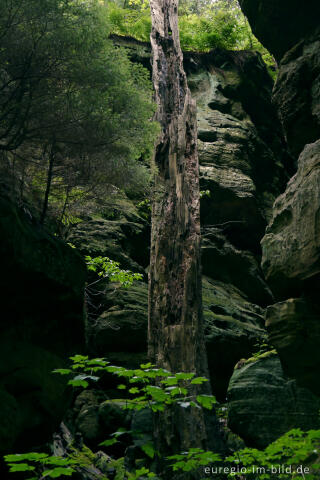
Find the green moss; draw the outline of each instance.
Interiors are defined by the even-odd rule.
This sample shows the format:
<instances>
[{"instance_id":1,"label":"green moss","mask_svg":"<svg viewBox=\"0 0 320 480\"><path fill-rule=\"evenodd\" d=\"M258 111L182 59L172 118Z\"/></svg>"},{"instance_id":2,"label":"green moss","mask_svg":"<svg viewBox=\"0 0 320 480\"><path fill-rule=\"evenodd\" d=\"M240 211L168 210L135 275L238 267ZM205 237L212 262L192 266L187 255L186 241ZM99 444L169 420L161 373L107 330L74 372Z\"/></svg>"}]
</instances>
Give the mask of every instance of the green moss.
<instances>
[{"instance_id":1,"label":"green moss","mask_svg":"<svg viewBox=\"0 0 320 480\"><path fill-rule=\"evenodd\" d=\"M261 353L258 352L258 353L251 357L246 359L241 359L235 366L234 370L240 369L244 366L249 364L254 363L262 359L265 359L273 356L277 356L277 351L274 349Z\"/></svg>"},{"instance_id":2,"label":"green moss","mask_svg":"<svg viewBox=\"0 0 320 480\"><path fill-rule=\"evenodd\" d=\"M274 349L271 350L260 354L259 353L250 358L246 360L246 364L255 362L261 359L269 358L270 357L275 356L277 355L277 351Z\"/></svg>"}]
</instances>

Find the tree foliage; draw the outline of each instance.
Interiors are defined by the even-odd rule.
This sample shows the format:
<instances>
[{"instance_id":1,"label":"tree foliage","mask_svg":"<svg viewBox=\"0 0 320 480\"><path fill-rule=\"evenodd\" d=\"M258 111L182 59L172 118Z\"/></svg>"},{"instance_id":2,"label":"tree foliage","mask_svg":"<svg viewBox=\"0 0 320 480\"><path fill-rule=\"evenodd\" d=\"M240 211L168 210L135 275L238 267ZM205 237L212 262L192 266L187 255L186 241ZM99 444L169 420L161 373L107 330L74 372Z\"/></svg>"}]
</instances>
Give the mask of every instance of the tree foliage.
<instances>
[{"instance_id":1,"label":"tree foliage","mask_svg":"<svg viewBox=\"0 0 320 480\"><path fill-rule=\"evenodd\" d=\"M126 186L137 177L137 161L150 153L156 129L155 125L150 122L154 109L151 99L151 83L147 72L142 66L132 64L123 49L115 47L108 37L110 32L106 10L99 0L89 0L85 2L78 0L6 0L0 3L0 36L1 40L0 59L0 137L1 171L12 180L21 200L28 196L34 196L35 203L42 203L42 217L54 200L59 207L62 220L74 200L101 187L112 184Z\"/></svg>"},{"instance_id":2,"label":"tree foliage","mask_svg":"<svg viewBox=\"0 0 320 480\"><path fill-rule=\"evenodd\" d=\"M237 0L179 0L179 11L180 19L179 24L181 45L183 50L189 50L205 52L217 47L235 50L249 49L259 51L268 65L274 65L273 58L254 36L249 25L240 8ZM148 0L137 0L119 1L115 0L106 3L109 21L112 29L116 33L122 35L129 35L143 41L149 41L151 24Z\"/></svg>"}]
</instances>

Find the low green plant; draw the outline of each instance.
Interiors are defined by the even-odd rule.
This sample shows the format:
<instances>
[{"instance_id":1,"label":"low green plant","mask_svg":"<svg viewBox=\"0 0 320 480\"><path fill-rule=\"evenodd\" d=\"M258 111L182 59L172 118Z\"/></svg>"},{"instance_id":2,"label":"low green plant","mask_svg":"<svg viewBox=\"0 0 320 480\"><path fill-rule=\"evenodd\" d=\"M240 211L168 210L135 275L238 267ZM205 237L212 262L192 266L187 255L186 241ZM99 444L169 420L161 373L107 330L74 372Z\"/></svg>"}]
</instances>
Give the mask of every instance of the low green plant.
<instances>
[{"instance_id":1,"label":"low green plant","mask_svg":"<svg viewBox=\"0 0 320 480\"><path fill-rule=\"evenodd\" d=\"M260 450L252 448L246 448L236 452L232 455L226 458L226 461L236 466L241 465L246 469L246 480L256 480L259 471L259 480L271 480L275 478L275 472L278 479L289 480L300 477L306 480L318 480L320 472L320 463L316 463L320 458L320 430L311 430L304 432L300 429L293 429L288 432L272 443L264 450ZM229 478L233 478L230 473ZM258 466L260 470L257 472Z\"/></svg>"},{"instance_id":2,"label":"low green plant","mask_svg":"<svg viewBox=\"0 0 320 480\"><path fill-rule=\"evenodd\" d=\"M312 430L305 432L299 429L293 429L268 446L264 451L253 448L244 448L223 459L218 453L195 448L167 457L168 465L176 472L191 472L199 470L206 475L213 467L216 473L219 471L231 479L236 477L247 480L274 480L276 473L279 480L293 480L302 476L304 480L315 480L319 479L320 461L320 430ZM113 374L122 381L117 388L125 393L124 409L135 410L149 408L154 412L160 412L173 405L182 408L201 408L212 409L216 401L214 396L195 393L194 386L201 385L208 381L205 377L198 377L193 373L179 372L175 374L149 363L140 365L138 369L128 369L124 367L112 365L104 358L91 358L83 355L70 356L71 362L70 368L56 369L55 373L69 377L68 384L76 388L86 388L93 382L97 382L102 374ZM32 476L26 480L36 480L40 478L58 478L72 475L81 464L79 457L71 453L66 457L57 457L42 453L32 453L9 455L4 456L11 472L22 472ZM156 477L145 465L133 472L126 472L123 467L116 476L117 480L139 480ZM119 437L131 432L120 428L99 445L107 448L118 442ZM140 447L151 460L158 454L150 440Z\"/></svg>"},{"instance_id":3,"label":"low green plant","mask_svg":"<svg viewBox=\"0 0 320 480\"><path fill-rule=\"evenodd\" d=\"M71 458L65 458L57 456L51 456L45 453L30 452L23 454L13 454L4 456L4 460L8 464L10 473L21 472L28 472L28 474L37 475L28 478L28 480L36 480L39 478L59 478L63 476L71 476L76 471L74 467L77 462Z\"/></svg>"},{"instance_id":4,"label":"low green plant","mask_svg":"<svg viewBox=\"0 0 320 480\"><path fill-rule=\"evenodd\" d=\"M128 369L124 367L111 365L106 359L102 358L89 359L89 356L78 355L70 357L72 364L70 368L60 369L53 370L54 372L63 375L69 375L73 378L69 379L68 384L74 387L78 387L87 388L91 382L95 382L99 380L97 374L106 373L111 373L121 379L123 383L118 384L118 389L126 392L127 397L123 408L130 410L140 410L147 407L151 409L153 412L164 411L167 406L176 404L183 408L195 407L200 408L202 407L211 410L216 402L216 398L212 395L193 393L194 386L203 384L209 380L204 377L196 377L194 373L179 372L174 374L162 368L157 368L150 363L145 364L141 364L139 369Z\"/></svg>"},{"instance_id":5,"label":"low green plant","mask_svg":"<svg viewBox=\"0 0 320 480\"><path fill-rule=\"evenodd\" d=\"M201 449L197 448L192 448L187 451L180 454L173 455L168 457L168 461L174 461L170 465L173 471L179 471L188 472L196 470L202 466L206 466L212 463L221 462L222 460L220 455L209 451L205 451Z\"/></svg>"}]
</instances>

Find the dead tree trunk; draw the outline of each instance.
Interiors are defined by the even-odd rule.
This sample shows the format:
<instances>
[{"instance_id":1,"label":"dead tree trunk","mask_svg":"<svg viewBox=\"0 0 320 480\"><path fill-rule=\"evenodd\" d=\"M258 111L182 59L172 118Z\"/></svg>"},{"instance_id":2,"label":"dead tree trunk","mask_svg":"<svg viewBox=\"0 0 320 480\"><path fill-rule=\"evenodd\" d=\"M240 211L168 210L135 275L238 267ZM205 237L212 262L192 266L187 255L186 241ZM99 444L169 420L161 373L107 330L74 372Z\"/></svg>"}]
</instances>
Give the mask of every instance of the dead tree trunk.
<instances>
[{"instance_id":1,"label":"dead tree trunk","mask_svg":"<svg viewBox=\"0 0 320 480\"><path fill-rule=\"evenodd\" d=\"M161 133L156 146L154 158L157 171L152 216L151 251L149 282L149 329L148 333L149 355L153 363L174 372L185 371L208 377L206 355L203 330L200 261L200 218L199 171L197 147L196 106L189 91L183 65L183 58L179 40L178 21L178 0L150 0L152 19L151 41L153 56L153 81L158 109L156 118L161 124ZM206 424L203 411L196 408L181 409L180 407L174 411L162 413L156 424L157 446L162 455L174 451L181 451L193 447L207 448L208 442Z\"/></svg>"}]
</instances>

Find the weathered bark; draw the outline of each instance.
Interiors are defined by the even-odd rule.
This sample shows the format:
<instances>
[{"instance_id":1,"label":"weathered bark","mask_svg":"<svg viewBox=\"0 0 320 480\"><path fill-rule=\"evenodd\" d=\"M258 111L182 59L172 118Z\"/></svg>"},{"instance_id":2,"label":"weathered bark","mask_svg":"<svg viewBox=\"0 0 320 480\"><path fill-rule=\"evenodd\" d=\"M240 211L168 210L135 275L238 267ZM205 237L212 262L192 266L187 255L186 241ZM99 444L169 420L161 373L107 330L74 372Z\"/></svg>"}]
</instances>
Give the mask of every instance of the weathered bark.
<instances>
[{"instance_id":1,"label":"weathered bark","mask_svg":"<svg viewBox=\"0 0 320 480\"><path fill-rule=\"evenodd\" d=\"M155 151L154 159L157 170L155 182L155 191L152 213L151 254L149 281L149 330L148 334L149 356L155 364L174 372L185 371L208 377L203 330L200 265L200 218L199 171L197 147L196 106L191 97L183 67L183 58L179 40L178 21L178 0L150 0L152 19L151 41L153 56L153 80L158 111L156 117L161 126L161 133ZM206 425L203 411L195 408L185 409L179 408L173 412L167 411L159 416L156 427L157 446L162 455L175 451L181 451L193 447L207 448L208 442Z\"/></svg>"}]
</instances>

